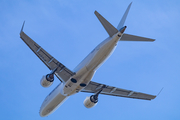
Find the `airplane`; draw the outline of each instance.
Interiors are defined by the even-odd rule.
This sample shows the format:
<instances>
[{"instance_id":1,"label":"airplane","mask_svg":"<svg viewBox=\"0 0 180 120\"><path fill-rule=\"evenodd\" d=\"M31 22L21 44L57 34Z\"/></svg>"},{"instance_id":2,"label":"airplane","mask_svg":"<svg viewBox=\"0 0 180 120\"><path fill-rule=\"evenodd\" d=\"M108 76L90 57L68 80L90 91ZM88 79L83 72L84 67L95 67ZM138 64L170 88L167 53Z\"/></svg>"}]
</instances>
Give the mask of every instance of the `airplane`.
<instances>
[{"instance_id":1,"label":"airplane","mask_svg":"<svg viewBox=\"0 0 180 120\"><path fill-rule=\"evenodd\" d=\"M39 113L41 117L47 116L54 112L64 101L72 95L81 92L93 93L93 95L86 97L84 101L84 106L87 108L91 108L98 104L98 98L99 94L109 95L114 96L130 98L146 100L152 100L157 96L148 94L137 92L131 90L127 90L91 81L96 71L114 51L119 41L148 41L152 42L156 39L152 39L133 35L124 33L126 26L124 26L125 21L128 13L132 3L132 1L127 8L120 22L116 28L110 23L101 15L96 11L94 12L97 17L107 32L109 36L90 52L80 63L72 70L69 69L64 65L52 56L39 45L23 32L24 22L22 28L20 32L20 37L27 45L37 56L51 71L49 74L43 76L40 82L41 86L46 88L52 85L55 76L60 80L60 84L51 92L49 94L45 99L41 105Z\"/></svg>"}]
</instances>

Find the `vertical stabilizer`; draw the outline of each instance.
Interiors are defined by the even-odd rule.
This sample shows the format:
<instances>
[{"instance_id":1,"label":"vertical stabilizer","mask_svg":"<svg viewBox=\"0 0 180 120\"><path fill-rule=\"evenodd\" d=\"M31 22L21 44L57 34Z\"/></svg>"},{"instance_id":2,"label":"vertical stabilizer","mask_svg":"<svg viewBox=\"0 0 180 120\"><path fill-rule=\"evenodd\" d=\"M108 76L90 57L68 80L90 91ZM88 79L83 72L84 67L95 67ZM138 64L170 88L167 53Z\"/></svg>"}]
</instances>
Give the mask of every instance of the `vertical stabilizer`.
<instances>
[{"instance_id":1,"label":"vertical stabilizer","mask_svg":"<svg viewBox=\"0 0 180 120\"><path fill-rule=\"evenodd\" d=\"M133 2L131 2L125 12L117 28L119 30L122 28L125 22L127 16L132 3Z\"/></svg>"},{"instance_id":2,"label":"vertical stabilizer","mask_svg":"<svg viewBox=\"0 0 180 120\"><path fill-rule=\"evenodd\" d=\"M97 17L103 26L106 30L110 37L111 37L119 31L110 23L102 16L96 11L94 12Z\"/></svg>"}]
</instances>

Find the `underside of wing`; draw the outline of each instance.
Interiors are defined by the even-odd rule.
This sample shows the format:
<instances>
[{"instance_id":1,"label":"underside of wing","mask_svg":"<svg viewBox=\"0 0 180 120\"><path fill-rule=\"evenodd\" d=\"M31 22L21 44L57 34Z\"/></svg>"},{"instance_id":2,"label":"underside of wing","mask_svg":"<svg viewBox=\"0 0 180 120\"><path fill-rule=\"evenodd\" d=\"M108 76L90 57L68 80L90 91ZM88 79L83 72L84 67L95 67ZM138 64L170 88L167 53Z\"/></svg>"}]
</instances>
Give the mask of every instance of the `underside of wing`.
<instances>
[{"instance_id":1,"label":"underside of wing","mask_svg":"<svg viewBox=\"0 0 180 120\"><path fill-rule=\"evenodd\" d=\"M27 45L37 56L37 58L38 56L40 60L51 70L57 69L55 73L55 74L58 78L60 81L65 82L72 76L75 74L75 73L68 69L68 68L58 61L52 56L47 52L40 46L27 35L21 30L20 37Z\"/></svg>"},{"instance_id":2,"label":"underside of wing","mask_svg":"<svg viewBox=\"0 0 180 120\"><path fill-rule=\"evenodd\" d=\"M108 86L104 88L100 94L115 96L121 97L132 98L136 99L151 100L153 99L157 96L148 94L133 91L131 90L127 90L123 89L110 86ZM104 85L105 84L102 84L90 81L90 83L80 92L95 93L99 90L100 87Z\"/></svg>"}]
</instances>

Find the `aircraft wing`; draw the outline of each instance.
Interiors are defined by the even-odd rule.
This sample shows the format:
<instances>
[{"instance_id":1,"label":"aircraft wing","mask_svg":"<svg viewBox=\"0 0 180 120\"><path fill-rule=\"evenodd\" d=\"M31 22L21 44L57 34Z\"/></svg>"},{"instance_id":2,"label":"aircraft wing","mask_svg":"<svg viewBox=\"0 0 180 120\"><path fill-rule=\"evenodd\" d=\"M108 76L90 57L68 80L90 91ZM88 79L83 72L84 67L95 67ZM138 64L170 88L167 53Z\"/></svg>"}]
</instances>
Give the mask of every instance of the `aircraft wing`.
<instances>
[{"instance_id":1,"label":"aircraft wing","mask_svg":"<svg viewBox=\"0 0 180 120\"><path fill-rule=\"evenodd\" d=\"M154 99L156 96L143 93L137 92L131 90L127 90L123 89L110 86L106 86L108 87L103 88L102 92L100 94L115 96L121 97L132 98L137 99L150 100ZM92 81L90 81L90 82L81 92L95 93L98 92L98 91L104 84L97 83Z\"/></svg>"},{"instance_id":2,"label":"aircraft wing","mask_svg":"<svg viewBox=\"0 0 180 120\"><path fill-rule=\"evenodd\" d=\"M27 45L37 56L50 70L55 70L57 68L56 72L55 73L55 74L61 82L66 82L69 78L75 74L75 73L68 69L68 68L58 61L52 56L47 52L39 45L34 41L27 35L21 30L20 37Z\"/></svg>"}]
</instances>

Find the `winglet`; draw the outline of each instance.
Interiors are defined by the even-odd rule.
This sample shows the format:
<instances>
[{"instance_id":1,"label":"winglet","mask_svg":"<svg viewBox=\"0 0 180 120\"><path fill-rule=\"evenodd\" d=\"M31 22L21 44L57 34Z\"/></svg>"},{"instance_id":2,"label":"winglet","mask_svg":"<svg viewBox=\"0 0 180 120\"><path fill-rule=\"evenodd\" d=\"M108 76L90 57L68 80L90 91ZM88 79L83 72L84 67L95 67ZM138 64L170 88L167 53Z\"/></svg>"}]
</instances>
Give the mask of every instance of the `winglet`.
<instances>
[{"instance_id":1,"label":"winglet","mask_svg":"<svg viewBox=\"0 0 180 120\"><path fill-rule=\"evenodd\" d=\"M24 20L20 33L23 31L23 27L24 27L25 22Z\"/></svg>"},{"instance_id":2,"label":"winglet","mask_svg":"<svg viewBox=\"0 0 180 120\"><path fill-rule=\"evenodd\" d=\"M158 97L159 95L162 91L164 88L164 86L157 95Z\"/></svg>"}]
</instances>

